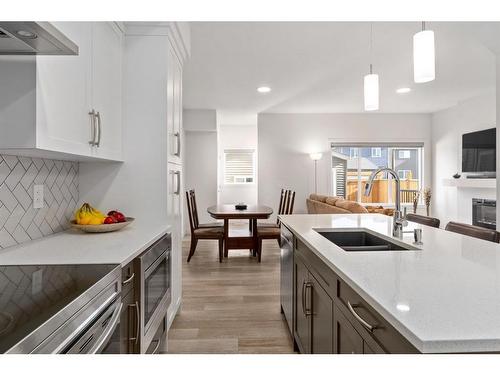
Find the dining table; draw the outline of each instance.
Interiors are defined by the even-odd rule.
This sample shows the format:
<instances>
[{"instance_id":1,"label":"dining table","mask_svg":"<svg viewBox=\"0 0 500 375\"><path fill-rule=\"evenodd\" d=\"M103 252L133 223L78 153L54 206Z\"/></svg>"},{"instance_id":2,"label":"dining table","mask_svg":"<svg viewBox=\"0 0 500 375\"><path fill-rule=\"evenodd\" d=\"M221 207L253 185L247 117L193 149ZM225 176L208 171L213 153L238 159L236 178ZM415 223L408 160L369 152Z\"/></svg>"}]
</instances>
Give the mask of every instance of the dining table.
<instances>
[{"instance_id":1,"label":"dining table","mask_svg":"<svg viewBox=\"0 0 500 375\"><path fill-rule=\"evenodd\" d=\"M212 218L224 221L224 256L228 257L228 250L233 249L248 249L253 251L254 255L256 254L258 246L257 229L257 219L268 219L273 212L272 208L264 205L247 205L245 209L237 209L235 204L219 204L207 208L207 211ZM250 231L249 235L244 235L230 236L229 229L229 220L237 220L249 220L250 225L249 226Z\"/></svg>"}]
</instances>

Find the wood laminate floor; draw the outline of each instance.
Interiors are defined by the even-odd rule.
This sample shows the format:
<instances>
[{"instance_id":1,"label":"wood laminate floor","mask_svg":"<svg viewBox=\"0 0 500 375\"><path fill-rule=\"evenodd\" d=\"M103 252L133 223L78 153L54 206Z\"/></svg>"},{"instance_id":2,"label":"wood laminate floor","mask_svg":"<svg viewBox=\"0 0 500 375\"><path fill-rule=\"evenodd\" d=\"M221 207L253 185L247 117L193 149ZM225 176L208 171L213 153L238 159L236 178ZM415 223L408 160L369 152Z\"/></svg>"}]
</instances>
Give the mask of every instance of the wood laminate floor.
<instances>
[{"instance_id":1,"label":"wood laminate floor","mask_svg":"<svg viewBox=\"0 0 500 375\"><path fill-rule=\"evenodd\" d=\"M249 250L230 250L228 258L222 263L218 263L217 241L199 241L197 250L190 263L186 262L189 249L189 237L183 241L183 297L182 308L173 322L168 335L168 353L293 353L293 344L285 321L280 311L279 260L280 250L276 241L264 241L262 257L262 263L258 263L256 258L251 257Z\"/></svg>"}]
</instances>

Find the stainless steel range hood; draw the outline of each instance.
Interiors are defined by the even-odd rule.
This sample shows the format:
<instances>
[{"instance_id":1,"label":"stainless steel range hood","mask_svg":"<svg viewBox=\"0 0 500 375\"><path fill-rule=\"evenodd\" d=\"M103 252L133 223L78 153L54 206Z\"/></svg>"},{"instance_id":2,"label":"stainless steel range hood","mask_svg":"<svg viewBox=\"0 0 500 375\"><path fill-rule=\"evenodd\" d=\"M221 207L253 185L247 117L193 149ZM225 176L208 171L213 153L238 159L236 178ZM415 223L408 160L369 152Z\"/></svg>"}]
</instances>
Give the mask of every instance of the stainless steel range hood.
<instances>
[{"instance_id":1,"label":"stainless steel range hood","mask_svg":"<svg viewBox=\"0 0 500 375\"><path fill-rule=\"evenodd\" d=\"M49 22L8 22L0 21L0 55L78 55L78 46L69 39Z\"/></svg>"}]
</instances>

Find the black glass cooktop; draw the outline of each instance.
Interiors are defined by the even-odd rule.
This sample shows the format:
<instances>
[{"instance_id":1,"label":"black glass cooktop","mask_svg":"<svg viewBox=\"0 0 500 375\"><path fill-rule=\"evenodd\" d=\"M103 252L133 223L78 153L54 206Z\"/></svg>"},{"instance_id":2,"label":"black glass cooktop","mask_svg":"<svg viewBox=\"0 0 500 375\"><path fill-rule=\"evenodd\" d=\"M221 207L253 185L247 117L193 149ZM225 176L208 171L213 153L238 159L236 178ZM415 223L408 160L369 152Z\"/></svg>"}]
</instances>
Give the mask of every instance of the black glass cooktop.
<instances>
[{"instance_id":1,"label":"black glass cooktop","mask_svg":"<svg viewBox=\"0 0 500 375\"><path fill-rule=\"evenodd\" d=\"M116 267L116 265L46 265L42 266L22 265L20 266L0 266L0 353L3 353L39 327L67 305L81 295Z\"/></svg>"}]
</instances>

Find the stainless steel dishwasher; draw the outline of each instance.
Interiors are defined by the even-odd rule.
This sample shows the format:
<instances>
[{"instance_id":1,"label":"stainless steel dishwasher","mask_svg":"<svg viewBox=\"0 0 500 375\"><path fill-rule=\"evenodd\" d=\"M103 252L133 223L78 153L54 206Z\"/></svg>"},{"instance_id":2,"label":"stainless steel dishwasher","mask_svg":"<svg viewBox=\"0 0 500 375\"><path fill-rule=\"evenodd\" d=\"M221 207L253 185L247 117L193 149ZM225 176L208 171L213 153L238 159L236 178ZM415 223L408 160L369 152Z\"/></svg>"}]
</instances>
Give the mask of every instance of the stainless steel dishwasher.
<instances>
[{"instance_id":1,"label":"stainless steel dishwasher","mask_svg":"<svg viewBox=\"0 0 500 375\"><path fill-rule=\"evenodd\" d=\"M280 267L280 299L282 312L284 313L290 332L293 337L293 274L294 270L293 251L293 235L289 229L282 224L281 227L281 244Z\"/></svg>"}]
</instances>

